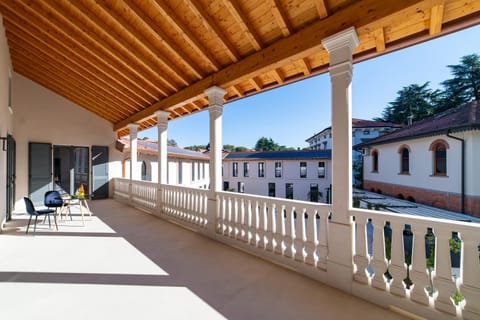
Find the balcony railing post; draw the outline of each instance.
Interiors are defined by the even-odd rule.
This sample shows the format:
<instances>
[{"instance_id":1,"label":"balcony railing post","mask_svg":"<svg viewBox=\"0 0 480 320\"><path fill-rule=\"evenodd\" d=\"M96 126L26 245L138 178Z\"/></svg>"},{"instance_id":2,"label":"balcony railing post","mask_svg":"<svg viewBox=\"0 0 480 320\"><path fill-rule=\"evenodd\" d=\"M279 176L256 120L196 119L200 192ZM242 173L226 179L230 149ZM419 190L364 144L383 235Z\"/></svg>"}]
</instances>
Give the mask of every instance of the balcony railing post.
<instances>
[{"instance_id":1,"label":"balcony railing post","mask_svg":"<svg viewBox=\"0 0 480 320\"><path fill-rule=\"evenodd\" d=\"M331 285L351 293L353 277L353 232L349 209L352 195L352 168L351 99L352 63L352 52L358 46L359 42L355 29L352 27L322 40L322 44L329 53L330 61L329 69L331 81L332 100L331 104L332 118L332 183L333 187L332 200L332 217L329 226L329 253L327 263L327 270Z\"/></svg>"},{"instance_id":2,"label":"balcony railing post","mask_svg":"<svg viewBox=\"0 0 480 320\"><path fill-rule=\"evenodd\" d=\"M461 270L462 285L460 287L461 294L465 297L466 303L463 313L463 317L466 319L480 319L480 294L480 252L479 254L480 236L477 230L474 231L462 232L460 236L463 244L461 253L462 257Z\"/></svg>"}]
</instances>

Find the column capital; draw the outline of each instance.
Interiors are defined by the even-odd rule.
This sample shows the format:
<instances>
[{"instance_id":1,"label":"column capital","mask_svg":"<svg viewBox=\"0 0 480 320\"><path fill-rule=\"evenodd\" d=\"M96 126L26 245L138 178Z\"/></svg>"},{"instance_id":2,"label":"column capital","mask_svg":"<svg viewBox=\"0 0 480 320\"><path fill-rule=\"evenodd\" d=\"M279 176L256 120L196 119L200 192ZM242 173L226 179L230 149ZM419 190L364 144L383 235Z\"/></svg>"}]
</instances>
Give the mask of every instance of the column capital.
<instances>
[{"instance_id":1,"label":"column capital","mask_svg":"<svg viewBox=\"0 0 480 320\"><path fill-rule=\"evenodd\" d=\"M330 57L330 65L336 64L340 62L351 61L352 57L351 54L355 48L359 45L359 40L356 32L354 27L349 28L328 37L322 40L322 44L329 53Z\"/></svg>"},{"instance_id":2,"label":"column capital","mask_svg":"<svg viewBox=\"0 0 480 320\"><path fill-rule=\"evenodd\" d=\"M170 114L170 112L161 110L158 110L154 112L154 113L157 119L157 122L164 121L168 121L168 118Z\"/></svg>"},{"instance_id":3,"label":"column capital","mask_svg":"<svg viewBox=\"0 0 480 320\"><path fill-rule=\"evenodd\" d=\"M223 105L211 105L208 107L208 111L211 117L216 118L222 115L223 113Z\"/></svg>"},{"instance_id":4,"label":"column capital","mask_svg":"<svg viewBox=\"0 0 480 320\"><path fill-rule=\"evenodd\" d=\"M223 105L223 98L227 92L226 90L217 86L213 86L207 89L203 92L207 95L209 102L209 106L216 105Z\"/></svg>"},{"instance_id":5,"label":"column capital","mask_svg":"<svg viewBox=\"0 0 480 320\"><path fill-rule=\"evenodd\" d=\"M127 125L128 129L129 129L130 135L134 134L136 135L138 131L139 126L140 125L135 123L131 123Z\"/></svg>"}]
</instances>

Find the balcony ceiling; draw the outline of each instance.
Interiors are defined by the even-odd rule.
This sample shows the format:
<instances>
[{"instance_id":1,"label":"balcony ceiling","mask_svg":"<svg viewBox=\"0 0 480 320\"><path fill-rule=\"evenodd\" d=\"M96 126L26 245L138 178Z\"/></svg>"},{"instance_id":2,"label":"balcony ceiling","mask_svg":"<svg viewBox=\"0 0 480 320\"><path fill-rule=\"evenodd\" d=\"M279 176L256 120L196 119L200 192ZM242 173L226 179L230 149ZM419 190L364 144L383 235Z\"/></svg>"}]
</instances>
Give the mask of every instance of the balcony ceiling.
<instances>
[{"instance_id":1,"label":"balcony ceiling","mask_svg":"<svg viewBox=\"0 0 480 320\"><path fill-rule=\"evenodd\" d=\"M277 86L325 72L329 62L328 54L321 44L322 39L351 26L356 28L361 43L354 53L355 62L480 23L480 0L401 0L366 0L362 1L342 0L148 0L144 1L92 0L1 0L0 7L14 71L38 83L112 123L119 135L127 134L127 123L137 122L144 129L155 125L154 111L165 110L170 112L170 119L201 111L209 104L203 92L207 87L217 85L227 90L226 101L231 101Z\"/></svg>"}]
</instances>

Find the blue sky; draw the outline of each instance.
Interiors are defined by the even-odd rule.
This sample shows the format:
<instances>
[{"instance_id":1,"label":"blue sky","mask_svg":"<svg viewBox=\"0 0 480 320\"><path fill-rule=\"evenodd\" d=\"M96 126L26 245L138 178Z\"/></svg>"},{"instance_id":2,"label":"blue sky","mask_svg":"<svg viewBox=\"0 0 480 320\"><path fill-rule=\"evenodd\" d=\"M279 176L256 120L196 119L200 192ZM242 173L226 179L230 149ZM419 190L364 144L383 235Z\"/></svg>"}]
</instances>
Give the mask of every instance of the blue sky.
<instances>
[{"instance_id":1,"label":"blue sky","mask_svg":"<svg viewBox=\"0 0 480 320\"><path fill-rule=\"evenodd\" d=\"M331 122L330 101L330 83L328 73L315 77L226 104L223 115L223 143L252 148L261 136L269 137L279 144L291 147L307 147L305 139L329 126ZM440 88L440 82L452 77L447 65L459 64L461 57L473 53L480 54L480 26L471 28L418 45L355 64L353 72L352 93L352 113L354 118L370 119L381 116L382 111L391 101L395 100L397 91L411 84L422 84L429 81L431 89ZM170 121L168 128L168 138L176 141L180 147L208 144L209 134L208 111ZM139 132L139 136L157 140L157 129L155 127Z\"/></svg>"}]
</instances>

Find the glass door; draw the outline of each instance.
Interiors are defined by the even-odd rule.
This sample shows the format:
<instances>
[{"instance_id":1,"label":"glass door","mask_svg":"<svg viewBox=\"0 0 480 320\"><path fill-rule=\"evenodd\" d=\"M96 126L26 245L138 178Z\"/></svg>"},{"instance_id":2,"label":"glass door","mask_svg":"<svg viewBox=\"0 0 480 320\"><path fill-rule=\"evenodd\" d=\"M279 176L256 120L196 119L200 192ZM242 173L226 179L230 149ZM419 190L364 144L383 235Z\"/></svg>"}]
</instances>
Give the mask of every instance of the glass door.
<instances>
[{"instance_id":1,"label":"glass door","mask_svg":"<svg viewBox=\"0 0 480 320\"><path fill-rule=\"evenodd\" d=\"M7 163L6 184L7 182L6 189L6 219L7 221L11 219L11 215L14 209L15 203L15 185L16 173L15 169L16 153L16 145L15 141L11 135L7 135Z\"/></svg>"},{"instance_id":2,"label":"glass door","mask_svg":"<svg viewBox=\"0 0 480 320\"><path fill-rule=\"evenodd\" d=\"M64 146L54 146L53 150L54 157L53 161L54 185L55 190L62 191L71 194L76 194L80 188L80 184L84 186L85 194L89 194L89 151L88 147Z\"/></svg>"}]
</instances>

